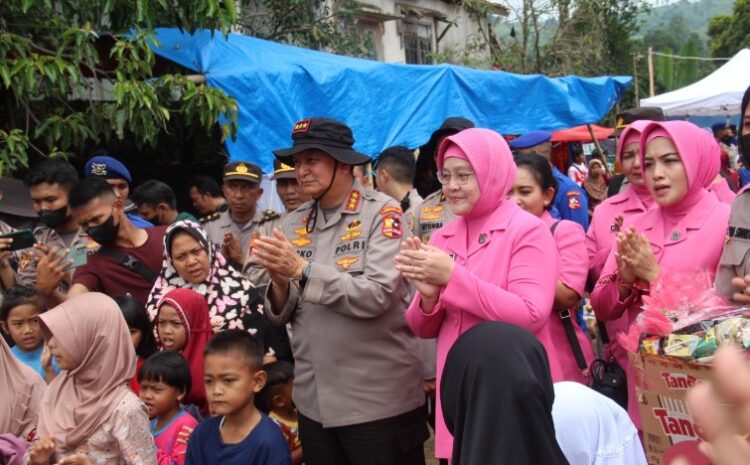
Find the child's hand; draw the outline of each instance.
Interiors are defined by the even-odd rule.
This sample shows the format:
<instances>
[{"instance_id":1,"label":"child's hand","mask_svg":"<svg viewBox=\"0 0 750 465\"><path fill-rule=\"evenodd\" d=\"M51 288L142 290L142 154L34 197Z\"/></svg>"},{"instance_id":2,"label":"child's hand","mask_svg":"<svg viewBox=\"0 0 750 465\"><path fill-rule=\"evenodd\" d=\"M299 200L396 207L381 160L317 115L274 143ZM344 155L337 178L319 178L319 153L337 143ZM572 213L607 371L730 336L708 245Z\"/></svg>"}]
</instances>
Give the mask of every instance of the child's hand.
<instances>
[{"instance_id":1,"label":"child's hand","mask_svg":"<svg viewBox=\"0 0 750 465\"><path fill-rule=\"evenodd\" d=\"M190 438L194 430L194 429L187 426L183 426L178 433L177 442L178 443L187 446Z\"/></svg>"},{"instance_id":2,"label":"child's hand","mask_svg":"<svg viewBox=\"0 0 750 465\"><path fill-rule=\"evenodd\" d=\"M59 461L54 465L92 465L88 458L85 454L78 453L67 457Z\"/></svg>"},{"instance_id":3,"label":"child's hand","mask_svg":"<svg viewBox=\"0 0 750 465\"><path fill-rule=\"evenodd\" d=\"M48 464L55 451L55 441L53 437L45 437L38 440L29 450L29 455L30 463L34 465L44 465Z\"/></svg>"}]
</instances>

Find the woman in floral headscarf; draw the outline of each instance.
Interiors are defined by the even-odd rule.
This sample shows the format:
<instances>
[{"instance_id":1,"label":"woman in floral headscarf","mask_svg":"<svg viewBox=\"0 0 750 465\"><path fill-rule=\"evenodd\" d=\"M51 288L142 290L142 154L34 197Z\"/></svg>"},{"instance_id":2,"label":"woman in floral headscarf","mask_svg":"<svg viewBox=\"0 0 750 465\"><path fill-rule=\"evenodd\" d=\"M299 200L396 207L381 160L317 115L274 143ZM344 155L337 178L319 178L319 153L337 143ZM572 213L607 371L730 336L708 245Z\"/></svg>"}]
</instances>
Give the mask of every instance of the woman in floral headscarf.
<instances>
[{"instance_id":1,"label":"woman in floral headscarf","mask_svg":"<svg viewBox=\"0 0 750 465\"><path fill-rule=\"evenodd\" d=\"M152 321L157 313L159 301L170 291L177 288L191 289L204 296L209 306L209 317L214 333L228 329L243 329L254 335L263 343L268 355L280 359L291 360L291 351L285 329L274 326L263 313L263 299L251 282L230 266L225 258L210 242L204 230L195 222L184 220L172 224L165 233L164 242L165 251L163 268L149 296L147 303L147 310Z\"/></svg>"}]
</instances>

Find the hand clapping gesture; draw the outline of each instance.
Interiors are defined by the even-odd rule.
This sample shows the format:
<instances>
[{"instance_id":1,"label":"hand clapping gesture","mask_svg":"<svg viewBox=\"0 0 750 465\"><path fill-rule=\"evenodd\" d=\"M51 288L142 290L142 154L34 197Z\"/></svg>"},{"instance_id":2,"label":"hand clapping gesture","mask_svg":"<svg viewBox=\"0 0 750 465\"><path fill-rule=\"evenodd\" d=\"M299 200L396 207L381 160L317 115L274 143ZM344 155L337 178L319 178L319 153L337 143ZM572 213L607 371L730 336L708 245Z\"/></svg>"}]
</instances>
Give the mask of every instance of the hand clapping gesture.
<instances>
[{"instance_id":1,"label":"hand clapping gesture","mask_svg":"<svg viewBox=\"0 0 750 465\"><path fill-rule=\"evenodd\" d=\"M400 254L395 257L395 266L415 287L423 299L423 310L430 311L436 302L441 288L447 285L453 271L454 265L453 259L444 251L436 247L424 244L417 237L412 237L405 240L402 244Z\"/></svg>"},{"instance_id":2,"label":"hand clapping gesture","mask_svg":"<svg viewBox=\"0 0 750 465\"><path fill-rule=\"evenodd\" d=\"M652 250L650 241L642 234L637 233L635 229L631 227L624 231L619 233L616 241L617 249L615 254L622 283L627 283L632 284L637 278L650 283L658 277L660 270L655 256Z\"/></svg>"}]
</instances>

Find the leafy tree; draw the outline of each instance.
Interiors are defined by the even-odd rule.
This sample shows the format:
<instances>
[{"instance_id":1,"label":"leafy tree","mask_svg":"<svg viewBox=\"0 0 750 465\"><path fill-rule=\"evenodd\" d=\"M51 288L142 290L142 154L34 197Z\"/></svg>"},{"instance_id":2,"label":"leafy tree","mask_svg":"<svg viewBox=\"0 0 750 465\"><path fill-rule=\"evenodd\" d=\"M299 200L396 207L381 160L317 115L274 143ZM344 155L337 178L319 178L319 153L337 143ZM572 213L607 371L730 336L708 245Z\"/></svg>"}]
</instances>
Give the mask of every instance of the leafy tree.
<instances>
[{"instance_id":1,"label":"leafy tree","mask_svg":"<svg viewBox=\"0 0 750 465\"><path fill-rule=\"evenodd\" d=\"M720 15L714 17L710 20L708 30L710 51L713 56L718 57L730 57L734 55L743 48L750 47L750 0L735 0L732 15Z\"/></svg>"},{"instance_id":2,"label":"leafy tree","mask_svg":"<svg viewBox=\"0 0 750 465\"><path fill-rule=\"evenodd\" d=\"M166 73L154 78L155 57L149 45L155 41L152 28L163 25L178 25L188 31L200 28L210 28L228 32L236 17L233 0L6 0L0 3L0 145L0 175L5 175L28 163L30 153L47 156L71 154L92 142L130 138L139 145L156 143L157 137L174 117L202 124L208 131L224 116L221 124L223 137L228 137L236 131L236 102L219 90L198 84L184 74ZM109 100L95 99L94 95L103 91L112 95Z\"/></svg>"}]
</instances>

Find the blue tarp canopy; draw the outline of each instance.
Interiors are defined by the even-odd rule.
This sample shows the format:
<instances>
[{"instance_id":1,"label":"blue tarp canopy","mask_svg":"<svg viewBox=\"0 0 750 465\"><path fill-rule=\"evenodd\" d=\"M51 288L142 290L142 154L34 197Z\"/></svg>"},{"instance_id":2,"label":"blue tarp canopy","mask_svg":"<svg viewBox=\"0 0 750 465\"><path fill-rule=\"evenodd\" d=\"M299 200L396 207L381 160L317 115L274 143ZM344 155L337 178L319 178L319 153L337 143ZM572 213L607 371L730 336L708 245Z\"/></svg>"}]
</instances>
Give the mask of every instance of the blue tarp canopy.
<instances>
[{"instance_id":1,"label":"blue tarp canopy","mask_svg":"<svg viewBox=\"0 0 750 465\"><path fill-rule=\"evenodd\" d=\"M285 45L238 34L225 35L202 30L191 35L176 29L157 29L157 38L161 47L154 47L155 53L205 75L208 85L217 87L236 99L239 105L238 138L227 143L230 159L257 162L267 172L272 170L272 150L291 146L291 128L295 122L306 117L325 116L341 120L353 128L356 150L372 156L392 145L404 145L414 148L423 144L447 116L464 116L481 126L506 134L517 134L537 129L556 130L599 121L621 97L631 82L631 77L550 78L540 75L519 75L497 71L484 71L449 65L413 65L393 64L342 56Z\"/></svg>"}]
</instances>

